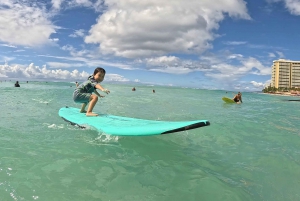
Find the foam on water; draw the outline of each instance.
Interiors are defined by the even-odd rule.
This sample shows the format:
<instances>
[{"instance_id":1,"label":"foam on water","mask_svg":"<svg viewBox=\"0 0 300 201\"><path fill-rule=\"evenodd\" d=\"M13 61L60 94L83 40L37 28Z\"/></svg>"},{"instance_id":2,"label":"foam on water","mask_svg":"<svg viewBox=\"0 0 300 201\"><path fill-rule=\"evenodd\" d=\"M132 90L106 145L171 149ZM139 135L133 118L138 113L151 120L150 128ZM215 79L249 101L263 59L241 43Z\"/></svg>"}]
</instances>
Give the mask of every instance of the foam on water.
<instances>
[{"instance_id":1,"label":"foam on water","mask_svg":"<svg viewBox=\"0 0 300 201\"><path fill-rule=\"evenodd\" d=\"M33 99L31 100L35 101L39 103L42 103L47 104L51 102L53 100L47 100L37 99Z\"/></svg>"}]
</instances>

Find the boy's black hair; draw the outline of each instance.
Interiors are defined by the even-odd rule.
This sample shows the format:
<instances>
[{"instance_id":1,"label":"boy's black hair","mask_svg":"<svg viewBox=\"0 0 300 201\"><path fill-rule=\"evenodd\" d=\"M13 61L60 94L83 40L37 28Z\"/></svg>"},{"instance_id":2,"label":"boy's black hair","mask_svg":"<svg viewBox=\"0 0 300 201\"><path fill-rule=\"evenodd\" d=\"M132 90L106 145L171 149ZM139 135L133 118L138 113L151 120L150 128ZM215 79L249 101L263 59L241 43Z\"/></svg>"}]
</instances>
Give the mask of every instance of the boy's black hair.
<instances>
[{"instance_id":1,"label":"boy's black hair","mask_svg":"<svg viewBox=\"0 0 300 201\"><path fill-rule=\"evenodd\" d=\"M106 74L105 68L104 70L102 67L97 67L94 71L93 75L90 75L88 78L88 80L98 73L99 72L104 73L102 74Z\"/></svg>"},{"instance_id":2,"label":"boy's black hair","mask_svg":"<svg viewBox=\"0 0 300 201\"><path fill-rule=\"evenodd\" d=\"M98 67L94 70L94 74L92 75L96 75L99 71L100 72L104 74L107 72L101 67Z\"/></svg>"}]
</instances>

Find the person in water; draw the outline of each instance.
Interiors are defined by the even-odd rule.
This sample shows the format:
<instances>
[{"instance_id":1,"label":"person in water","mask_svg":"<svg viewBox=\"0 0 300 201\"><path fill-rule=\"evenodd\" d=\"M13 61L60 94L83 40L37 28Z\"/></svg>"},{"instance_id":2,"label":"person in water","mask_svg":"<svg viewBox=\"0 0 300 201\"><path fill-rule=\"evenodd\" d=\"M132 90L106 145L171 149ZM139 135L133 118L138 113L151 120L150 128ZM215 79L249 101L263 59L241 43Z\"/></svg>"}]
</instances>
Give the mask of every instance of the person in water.
<instances>
[{"instance_id":1,"label":"person in water","mask_svg":"<svg viewBox=\"0 0 300 201\"><path fill-rule=\"evenodd\" d=\"M79 85L74 91L73 96L73 100L77 103L83 103L80 112L82 113L86 113L86 116L98 116L98 114L92 112L93 109L98 100L98 97L105 97L98 93L96 89L98 89L108 94L111 92L107 89L104 89L99 83L103 81L105 76L106 72L103 68L99 67L98 67L94 70L94 74L88 77L88 80ZM88 103L89 105L87 111L84 111Z\"/></svg>"},{"instance_id":2,"label":"person in water","mask_svg":"<svg viewBox=\"0 0 300 201\"><path fill-rule=\"evenodd\" d=\"M242 95L239 91L238 94L237 94L234 96L233 101L235 101L237 104L242 103Z\"/></svg>"},{"instance_id":3,"label":"person in water","mask_svg":"<svg viewBox=\"0 0 300 201\"><path fill-rule=\"evenodd\" d=\"M17 82L16 80L15 87L20 87L18 80Z\"/></svg>"},{"instance_id":4,"label":"person in water","mask_svg":"<svg viewBox=\"0 0 300 201\"><path fill-rule=\"evenodd\" d=\"M136 91L135 86L134 88L133 86L132 91Z\"/></svg>"}]
</instances>

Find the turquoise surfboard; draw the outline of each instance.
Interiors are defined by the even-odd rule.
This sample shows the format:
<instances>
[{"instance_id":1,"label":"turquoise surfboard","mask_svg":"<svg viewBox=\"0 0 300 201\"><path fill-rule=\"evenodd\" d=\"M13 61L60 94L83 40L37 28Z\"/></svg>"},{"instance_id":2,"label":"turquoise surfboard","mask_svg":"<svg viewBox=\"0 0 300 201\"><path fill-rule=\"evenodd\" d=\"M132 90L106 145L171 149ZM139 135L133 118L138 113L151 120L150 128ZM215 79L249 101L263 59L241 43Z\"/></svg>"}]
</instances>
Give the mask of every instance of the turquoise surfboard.
<instances>
[{"instance_id":1,"label":"turquoise surfboard","mask_svg":"<svg viewBox=\"0 0 300 201\"><path fill-rule=\"evenodd\" d=\"M93 127L94 128L101 132L112 135L125 136L139 136L156 135L165 134L183 131L197 128L210 125L210 122L206 120L182 121L164 121L148 120L117 116L106 114L99 114L99 116L91 117L87 117L84 113L80 113L78 108L68 107L64 107L59 110L59 116L68 122L74 125L77 125L84 128L87 126Z\"/></svg>"},{"instance_id":2,"label":"turquoise surfboard","mask_svg":"<svg viewBox=\"0 0 300 201\"><path fill-rule=\"evenodd\" d=\"M227 103L234 103L236 102L231 99L227 97L223 97L222 100Z\"/></svg>"}]
</instances>

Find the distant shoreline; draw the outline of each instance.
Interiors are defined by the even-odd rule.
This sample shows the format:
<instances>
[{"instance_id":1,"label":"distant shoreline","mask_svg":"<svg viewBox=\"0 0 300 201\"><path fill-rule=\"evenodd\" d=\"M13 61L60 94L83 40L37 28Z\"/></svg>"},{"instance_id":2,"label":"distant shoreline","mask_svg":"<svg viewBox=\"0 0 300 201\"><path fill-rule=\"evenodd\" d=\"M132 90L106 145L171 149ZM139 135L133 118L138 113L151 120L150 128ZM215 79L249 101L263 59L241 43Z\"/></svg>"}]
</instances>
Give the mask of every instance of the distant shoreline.
<instances>
[{"instance_id":1,"label":"distant shoreline","mask_svg":"<svg viewBox=\"0 0 300 201\"><path fill-rule=\"evenodd\" d=\"M266 94L272 95L283 96L289 96L296 97L300 97L300 93L290 92L277 92L273 93L263 93Z\"/></svg>"}]
</instances>

